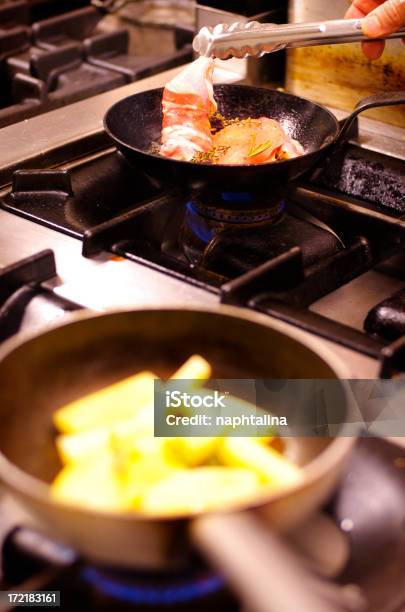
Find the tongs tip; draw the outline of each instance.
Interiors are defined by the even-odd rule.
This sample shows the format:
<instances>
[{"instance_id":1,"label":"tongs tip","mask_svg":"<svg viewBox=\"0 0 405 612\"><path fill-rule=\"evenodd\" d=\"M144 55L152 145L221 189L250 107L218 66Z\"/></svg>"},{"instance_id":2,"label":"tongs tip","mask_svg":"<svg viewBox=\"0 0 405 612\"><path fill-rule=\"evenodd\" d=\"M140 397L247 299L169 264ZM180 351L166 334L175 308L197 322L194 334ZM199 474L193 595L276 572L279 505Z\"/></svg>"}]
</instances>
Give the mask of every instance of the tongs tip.
<instances>
[{"instance_id":1,"label":"tongs tip","mask_svg":"<svg viewBox=\"0 0 405 612\"><path fill-rule=\"evenodd\" d=\"M212 39L212 35L211 28L206 26L201 28L197 35L194 37L192 45L193 46L193 50L201 55L209 57L211 55Z\"/></svg>"},{"instance_id":2,"label":"tongs tip","mask_svg":"<svg viewBox=\"0 0 405 612\"><path fill-rule=\"evenodd\" d=\"M234 22L230 24L224 23L220 23L210 27L205 26L198 32L193 41L193 49L201 55L218 58L223 60L232 57L243 58L249 56L260 56L265 52L269 52L273 50L273 45L268 45L259 49L249 37L249 32L260 30L264 26L255 20L249 22ZM274 24L265 24L270 28Z\"/></svg>"}]
</instances>

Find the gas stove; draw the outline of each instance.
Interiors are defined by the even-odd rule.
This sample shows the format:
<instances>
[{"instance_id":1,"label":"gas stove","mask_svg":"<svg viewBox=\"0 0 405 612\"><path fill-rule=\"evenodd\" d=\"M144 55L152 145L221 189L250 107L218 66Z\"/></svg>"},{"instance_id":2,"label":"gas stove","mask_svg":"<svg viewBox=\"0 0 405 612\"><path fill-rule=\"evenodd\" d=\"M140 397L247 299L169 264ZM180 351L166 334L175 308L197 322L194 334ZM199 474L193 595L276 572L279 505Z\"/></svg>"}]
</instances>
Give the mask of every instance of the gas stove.
<instances>
[{"instance_id":1,"label":"gas stove","mask_svg":"<svg viewBox=\"0 0 405 612\"><path fill-rule=\"evenodd\" d=\"M262 194L226 192L191 194L179 185L172 187L160 184L133 168L114 150L102 129L102 115L116 100L141 90L162 86L174 73L169 71L8 127L0 132L0 296L1 340L20 330L42 328L80 308L102 311L110 308L155 305L189 305L214 306L223 302L250 309L278 329L302 338L310 336L324 349L345 362L349 376L363 378L388 377L403 371L404 298L403 247L405 198L403 132L361 118L358 130L336 156L289 188L285 198L263 214L263 207L254 208ZM341 584L355 583L369 600L369 611L400 610L405 603L399 576L403 570L403 451L389 441L364 439L358 444L341 487L325 511L330 529L322 550L330 548L331 558L318 560L319 568L332 567L329 573ZM240 608L215 572L197 563L178 576L123 575L104 568L77 565L74 556L64 556L57 544L53 552L28 536L15 538L15 515L7 509L7 497L0 502L4 558L2 588L27 585L66 592L67 608L80 598L89 609L218 608L231 610ZM228 198L239 204L237 216L212 214L212 204ZM304 545L304 554L313 559L313 548ZM293 533L293 545L304 544ZM310 541L325 542L316 535Z\"/></svg>"},{"instance_id":2,"label":"gas stove","mask_svg":"<svg viewBox=\"0 0 405 612\"><path fill-rule=\"evenodd\" d=\"M398 343L404 331L402 308L405 280L402 259L405 222L402 218L405 203L403 131L391 127L389 133L373 120L361 119L359 133L333 157L298 183L291 184L284 200L263 213L263 194L242 193L190 194L178 184L175 188L157 183L130 166L110 144L101 124L103 114L118 98L165 83L173 75L173 70L81 102L64 109L3 129L0 143L1 229L0 262L5 265L49 247L55 254L60 278L48 280L43 287L79 306L102 310L109 307L170 303L216 304L221 302L246 307L268 315L270 321L283 330L294 329L294 333L312 335L347 362L352 376L375 378L391 350L400 355L400 346L391 347L392 340ZM221 198L237 200L238 214L232 218L216 214Z\"/></svg>"}]
</instances>

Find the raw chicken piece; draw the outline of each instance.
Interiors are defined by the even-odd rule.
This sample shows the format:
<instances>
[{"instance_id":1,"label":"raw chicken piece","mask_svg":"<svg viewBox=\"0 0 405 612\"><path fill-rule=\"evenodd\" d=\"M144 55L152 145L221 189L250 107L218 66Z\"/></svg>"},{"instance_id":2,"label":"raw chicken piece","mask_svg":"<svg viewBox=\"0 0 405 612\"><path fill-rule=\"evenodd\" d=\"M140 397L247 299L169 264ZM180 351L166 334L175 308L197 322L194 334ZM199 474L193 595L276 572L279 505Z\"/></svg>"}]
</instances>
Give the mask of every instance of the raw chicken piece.
<instances>
[{"instance_id":1,"label":"raw chicken piece","mask_svg":"<svg viewBox=\"0 0 405 612\"><path fill-rule=\"evenodd\" d=\"M292 137L287 136L284 144L282 148L283 159L291 159L300 156L304 154L304 149L302 145L296 140L291 138Z\"/></svg>"},{"instance_id":2,"label":"raw chicken piece","mask_svg":"<svg viewBox=\"0 0 405 612\"><path fill-rule=\"evenodd\" d=\"M179 160L228 165L246 165L261 164L296 157L304 153L303 147L286 133L278 121L265 117L235 120L212 136L210 117L215 113L217 106L213 96L212 76L214 64L211 58L201 57L181 71L164 89L162 105L163 113L161 155Z\"/></svg>"},{"instance_id":3,"label":"raw chicken piece","mask_svg":"<svg viewBox=\"0 0 405 612\"><path fill-rule=\"evenodd\" d=\"M214 64L211 58L201 57L181 71L164 89L162 105L163 110L162 143L160 151L162 155L184 161L189 161L198 153L208 152L212 146L212 138L209 117L215 112L217 107L213 95L212 75Z\"/></svg>"},{"instance_id":4,"label":"raw chicken piece","mask_svg":"<svg viewBox=\"0 0 405 612\"><path fill-rule=\"evenodd\" d=\"M216 133L213 139L213 145L220 154L215 156L215 163L228 165L233 164L259 164L274 161L276 155L285 143L285 135L280 125L277 121L264 117L257 119L246 119L229 125Z\"/></svg>"}]
</instances>

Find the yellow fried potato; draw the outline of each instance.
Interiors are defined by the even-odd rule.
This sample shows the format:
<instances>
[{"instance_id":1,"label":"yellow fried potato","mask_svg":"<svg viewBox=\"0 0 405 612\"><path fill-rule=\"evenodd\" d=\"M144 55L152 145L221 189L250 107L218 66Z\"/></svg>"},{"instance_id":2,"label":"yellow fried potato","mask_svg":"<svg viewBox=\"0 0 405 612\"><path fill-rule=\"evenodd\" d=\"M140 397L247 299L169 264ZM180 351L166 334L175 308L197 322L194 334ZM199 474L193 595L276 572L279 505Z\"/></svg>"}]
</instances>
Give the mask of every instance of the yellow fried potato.
<instances>
[{"instance_id":1,"label":"yellow fried potato","mask_svg":"<svg viewBox=\"0 0 405 612\"><path fill-rule=\"evenodd\" d=\"M240 467L249 469L256 473L263 482L274 484L276 486L287 486L298 482L302 477L299 467L297 466L273 448L265 446L256 439L247 437L228 437L222 439L218 447L218 459L222 464L234 467Z\"/></svg>"},{"instance_id":2,"label":"yellow fried potato","mask_svg":"<svg viewBox=\"0 0 405 612\"><path fill-rule=\"evenodd\" d=\"M262 418L268 413L265 410L248 401L242 399L236 396L229 394L227 397L226 403L227 409L221 416L225 418L229 417L233 418L246 416L255 419L257 416ZM265 443L269 443L274 438L275 428L270 425L266 426L260 426L260 428L251 426L251 435L253 436L257 435L259 430L262 434L266 433L266 435L257 436L255 439L259 440ZM237 433L238 429L244 429L245 425L235 426L225 426L223 430L225 436L228 432Z\"/></svg>"},{"instance_id":3,"label":"yellow fried potato","mask_svg":"<svg viewBox=\"0 0 405 612\"><path fill-rule=\"evenodd\" d=\"M200 465L210 460L213 455L214 455L219 438L215 437L175 437L171 438L167 438L167 447L173 452L174 456L184 463L186 465L192 467Z\"/></svg>"},{"instance_id":4,"label":"yellow fried potato","mask_svg":"<svg viewBox=\"0 0 405 612\"><path fill-rule=\"evenodd\" d=\"M192 355L171 377L172 380L186 379L195 380L206 380L210 378L212 369L209 363L202 357L198 355Z\"/></svg>"},{"instance_id":5,"label":"yellow fried potato","mask_svg":"<svg viewBox=\"0 0 405 612\"><path fill-rule=\"evenodd\" d=\"M87 395L72 402L56 411L53 416L55 426L61 433L74 433L82 431L87 431L96 427L107 426L132 417L146 405L153 405L154 391L154 380L158 377L152 372L144 371ZM211 371L211 366L207 361L198 355L193 355L172 375L173 379L182 379L203 380L209 378Z\"/></svg>"},{"instance_id":6,"label":"yellow fried potato","mask_svg":"<svg viewBox=\"0 0 405 612\"><path fill-rule=\"evenodd\" d=\"M54 422L56 427L65 434L57 437L56 443L57 449L62 462L79 461L107 448L112 434L142 444L142 440L153 438L153 395L155 374L148 372L141 373L84 397L56 411L54 415ZM189 358L174 374L172 378L199 380L203 380L209 377L211 373L210 364L200 356L195 355Z\"/></svg>"},{"instance_id":7,"label":"yellow fried potato","mask_svg":"<svg viewBox=\"0 0 405 612\"><path fill-rule=\"evenodd\" d=\"M153 442L153 406L149 404L143 407L133 418L121 421L113 425L103 425L76 433L60 435L56 439L56 447L62 463L75 462L81 461L86 458L96 453L101 453L108 449L113 437L120 439L124 443L140 447L140 453L143 454L142 448Z\"/></svg>"},{"instance_id":8,"label":"yellow fried potato","mask_svg":"<svg viewBox=\"0 0 405 612\"><path fill-rule=\"evenodd\" d=\"M123 511L130 508L130 503L126 494L125 488L117 475L112 454L106 452L99 456L93 456L85 461L70 464L64 467L57 476L51 486L51 494L54 499L65 503L72 504L94 509L114 511Z\"/></svg>"},{"instance_id":9,"label":"yellow fried potato","mask_svg":"<svg viewBox=\"0 0 405 612\"><path fill-rule=\"evenodd\" d=\"M147 490L143 498L140 502L140 510L153 515L172 515L209 510L220 510L239 502L249 501L261 488L259 479L255 473L249 470L241 468L229 468L217 466L210 466L178 471Z\"/></svg>"},{"instance_id":10,"label":"yellow fried potato","mask_svg":"<svg viewBox=\"0 0 405 612\"><path fill-rule=\"evenodd\" d=\"M151 489L161 481L179 472L184 470L184 466L174 463L163 453L157 453L143 456L136 460L121 464L119 468L121 481L125 488L125 496L129 501L131 508L136 509L140 507L143 499Z\"/></svg>"},{"instance_id":11,"label":"yellow fried potato","mask_svg":"<svg viewBox=\"0 0 405 612\"><path fill-rule=\"evenodd\" d=\"M102 427L74 434L59 435L55 442L59 457L63 464L67 464L71 462L78 462L83 461L90 457L96 453L100 454L108 450L109 438L109 428Z\"/></svg>"},{"instance_id":12,"label":"yellow fried potato","mask_svg":"<svg viewBox=\"0 0 405 612\"><path fill-rule=\"evenodd\" d=\"M125 420L135 416L137 412L146 404L153 405L155 373L145 371L85 396L68 404L54 413L53 417L55 425L59 431L66 433L72 433L91 429L100 426L113 424L121 420Z\"/></svg>"},{"instance_id":13,"label":"yellow fried potato","mask_svg":"<svg viewBox=\"0 0 405 612\"><path fill-rule=\"evenodd\" d=\"M137 508L142 497L146 491L161 480L185 467L173 461L164 448L164 440L150 438L151 444L144 455L139 455L130 448L114 441L100 453L94 454L78 462L70 463L62 469L52 484L51 489L53 497L67 503L79 504L83 506L108 510L127 510Z\"/></svg>"}]
</instances>

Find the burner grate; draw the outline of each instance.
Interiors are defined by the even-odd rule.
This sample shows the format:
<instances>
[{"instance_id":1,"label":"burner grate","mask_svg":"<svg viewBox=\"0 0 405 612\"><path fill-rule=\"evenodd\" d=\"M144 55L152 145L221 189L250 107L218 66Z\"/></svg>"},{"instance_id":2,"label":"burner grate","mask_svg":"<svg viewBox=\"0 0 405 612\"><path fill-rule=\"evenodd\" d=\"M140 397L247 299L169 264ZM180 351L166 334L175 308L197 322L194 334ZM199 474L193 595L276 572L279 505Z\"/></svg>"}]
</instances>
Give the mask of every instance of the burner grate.
<instances>
[{"instance_id":1,"label":"burner grate","mask_svg":"<svg viewBox=\"0 0 405 612\"><path fill-rule=\"evenodd\" d=\"M40 284L56 275L56 269L54 256L51 250L46 250L5 268L0 271L0 341L4 340L18 331L27 305L37 292Z\"/></svg>"},{"instance_id":2,"label":"burner grate","mask_svg":"<svg viewBox=\"0 0 405 612\"><path fill-rule=\"evenodd\" d=\"M362 200L386 209L397 215L405 213L405 186L403 164L401 160L381 155L353 146L348 146L334 152L333 163L329 163L323 168L316 171L312 179L314 184L334 190Z\"/></svg>"},{"instance_id":3,"label":"burner grate","mask_svg":"<svg viewBox=\"0 0 405 612\"><path fill-rule=\"evenodd\" d=\"M27 2L13 2L12 8L0 6L0 78L3 85L0 95L0 128L4 126L112 89L181 64L191 59L191 33L186 39L178 37L178 46L168 53L148 56L132 54L129 49L129 35L126 29L118 29L112 32L102 32L99 25L102 15L100 11L88 6L74 10L64 7L68 12L51 16L46 19L32 23ZM10 26L9 20L15 21L16 25ZM34 17L40 11L32 11Z\"/></svg>"},{"instance_id":4,"label":"burner grate","mask_svg":"<svg viewBox=\"0 0 405 612\"><path fill-rule=\"evenodd\" d=\"M247 192L208 192L194 194L188 205L190 209L207 218L226 223L238 223L242 224L257 223L267 221L276 222L281 216L285 209L285 202L278 197L268 199L268 196L261 192L257 193Z\"/></svg>"}]
</instances>

